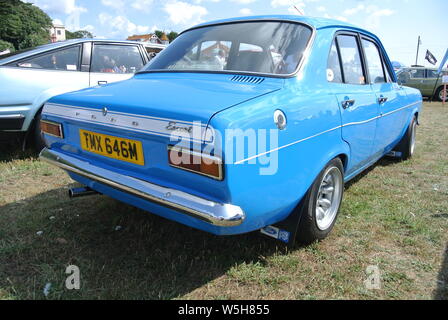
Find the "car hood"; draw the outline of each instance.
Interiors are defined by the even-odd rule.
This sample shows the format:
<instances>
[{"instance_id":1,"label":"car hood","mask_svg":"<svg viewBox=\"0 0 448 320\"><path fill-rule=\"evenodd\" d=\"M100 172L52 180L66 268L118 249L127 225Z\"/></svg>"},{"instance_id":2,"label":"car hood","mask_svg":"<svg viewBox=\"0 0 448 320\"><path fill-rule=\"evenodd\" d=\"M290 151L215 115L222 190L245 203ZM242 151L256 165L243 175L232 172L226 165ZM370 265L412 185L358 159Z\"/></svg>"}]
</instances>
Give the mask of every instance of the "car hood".
<instances>
[{"instance_id":1,"label":"car hood","mask_svg":"<svg viewBox=\"0 0 448 320\"><path fill-rule=\"evenodd\" d=\"M58 104L95 109L101 109L105 107L110 111L164 118L176 119L186 121L197 121L208 122L214 114L260 96L279 90L282 86L284 80L276 78L268 78L222 74L166 73L150 73L146 74L137 74L132 79L100 87L91 88L54 97L49 102Z\"/></svg>"}]
</instances>

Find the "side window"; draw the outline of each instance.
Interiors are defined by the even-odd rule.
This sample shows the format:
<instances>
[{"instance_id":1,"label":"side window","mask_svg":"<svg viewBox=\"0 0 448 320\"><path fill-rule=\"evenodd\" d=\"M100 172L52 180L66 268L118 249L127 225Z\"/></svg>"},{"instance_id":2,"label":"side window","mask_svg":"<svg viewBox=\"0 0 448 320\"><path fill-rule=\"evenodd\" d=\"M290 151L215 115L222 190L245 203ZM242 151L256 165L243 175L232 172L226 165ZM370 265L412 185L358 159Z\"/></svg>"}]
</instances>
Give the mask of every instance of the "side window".
<instances>
[{"instance_id":1,"label":"side window","mask_svg":"<svg viewBox=\"0 0 448 320\"><path fill-rule=\"evenodd\" d=\"M16 66L23 68L30 68L51 70L72 71L79 71L80 46L75 46L69 48L49 53L33 58L20 61Z\"/></svg>"},{"instance_id":2,"label":"side window","mask_svg":"<svg viewBox=\"0 0 448 320\"><path fill-rule=\"evenodd\" d=\"M330 82L339 83L343 83L342 73L341 68L340 60L336 44L336 42L333 42L330 52L327 64L327 80Z\"/></svg>"},{"instance_id":3,"label":"side window","mask_svg":"<svg viewBox=\"0 0 448 320\"><path fill-rule=\"evenodd\" d=\"M344 76L345 83L362 85L366 84L365 78L362 65L360 52L356 36L346 35L342 35L337 37L337 39L340 50Z\"/></svg>"},{"instance_id":4,"label":"side window","mask_svg":"<svg viewBox=\"0 0 448 320\"><path fill-rule=\"evenodd\" d=\"M405 69L403 70L402 70L397 73L397 77L398 81L404 84L405 83L409 81L411 77L410 71L406 69Z\"/></svg>"},{"instance_id":5,"label":"side window","mask_svg":"<svg viewBox=\"0 0 448 320\"><path fill-rule=\"evenodd\" d=\"M376 44L369 40L363 39L362 41L365 54L367 62L367 66L370 78L370 81L372 84L385 83L386 79L383 68L383 63L381 57L380 52Z\"/></svg>"},{"instance_id":6,"label":"side window","mask_svg":"<svg viewBox=\"0 0 448 320\"><path fill-rule=\"evenodd\" d=\"M410 72L411 78L418 79L425 78L425 70L423 69L412 69Z\"/></svg>"},{"instance_id":7,"label":"side window","mask_svg":"<svg viewBox=\"0 0 448 320\"><path fill-rule=\"evenodd\" d=\"M134 73L140 70L143 66L143 60L140 52L138 46L118 45L96 44L94 47L91 68L91 72L102 73L110 73L125 74Z\"/></svg>"},{"instance_id":8,"label":"side window","mask_svg":"<svg viewBox=\"0 0 448 320\"><path fill-rule=\"evenodd\" d=\"M438 75L437 70L427 70L427 78L432 79L437 79L438 77Z\"/></svg>"}]
</instances>

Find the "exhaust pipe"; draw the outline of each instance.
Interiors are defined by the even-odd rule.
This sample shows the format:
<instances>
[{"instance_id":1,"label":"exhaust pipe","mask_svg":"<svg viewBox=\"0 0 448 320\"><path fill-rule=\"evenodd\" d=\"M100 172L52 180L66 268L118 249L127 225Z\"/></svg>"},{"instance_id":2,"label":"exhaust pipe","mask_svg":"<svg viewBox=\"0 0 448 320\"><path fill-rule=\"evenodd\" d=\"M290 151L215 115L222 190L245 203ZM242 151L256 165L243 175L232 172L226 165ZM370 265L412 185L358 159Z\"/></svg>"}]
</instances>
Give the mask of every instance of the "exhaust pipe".
<instances>
[{"instance_id":1,"label":"exhaust pipe","mask_svg":"<svg viewBox=\"0 0 448 320\"><path fill-rule=\"evenodd\" d=\"M77 198L86 196L90 196L98 194L98 192L88 187L82 187L78 188L73 188L69 190L69 197L73 199L73 198Z\"/></svg>"}]
</instances>

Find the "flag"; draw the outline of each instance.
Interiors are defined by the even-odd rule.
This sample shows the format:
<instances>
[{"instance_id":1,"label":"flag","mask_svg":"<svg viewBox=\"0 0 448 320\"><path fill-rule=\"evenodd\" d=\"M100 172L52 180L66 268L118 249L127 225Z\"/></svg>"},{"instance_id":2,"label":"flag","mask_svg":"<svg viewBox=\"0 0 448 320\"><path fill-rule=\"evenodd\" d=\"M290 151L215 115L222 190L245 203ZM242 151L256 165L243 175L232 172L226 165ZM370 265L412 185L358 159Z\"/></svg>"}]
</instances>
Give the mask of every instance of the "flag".
<instances>
[{"instance_id":1,"label":"flag","mask_svg":"<svg viewBox=\"0 0 448 320\"><path fill-rule=\"evenodd\" d=\"M439 75L442 71L444 67L448 60L448 48L444 58L443 59L438 70Z\"/></svg>"},{"instance_id":2,"label":"flag","mask_svg":"<svg viewBox=\"0 0 448 320\"><path fill-rule=\"evenodd\" d=\"M433 54L428 50L427 50L425 59L430 63L433 65L436 65L437 64L437 60Z\"/></svg>"}]
</instances>

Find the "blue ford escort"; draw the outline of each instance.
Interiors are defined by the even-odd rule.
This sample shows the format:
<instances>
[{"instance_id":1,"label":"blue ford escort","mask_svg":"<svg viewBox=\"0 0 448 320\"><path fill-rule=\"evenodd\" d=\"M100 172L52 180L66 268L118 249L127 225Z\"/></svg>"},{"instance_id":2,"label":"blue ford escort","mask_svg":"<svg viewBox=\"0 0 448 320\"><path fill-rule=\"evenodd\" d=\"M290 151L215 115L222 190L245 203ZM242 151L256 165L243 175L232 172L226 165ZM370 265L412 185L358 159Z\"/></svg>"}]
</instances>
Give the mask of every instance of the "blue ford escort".
<instances>
[{"instance_id":1,"label":"blue ford escort","mask_svg":"<svg viewBox=\"0 0 448 320\"><path fill-rule=\"evenodd\" d=\"M334 226L343 196L344 184L386 155L406 160L414 154L417 123L422 104L422 97L418 90L401 86L397 82L391 63L379 39L371 33L340 21L294 16L264 16L231 19L202 24L183 32L176 40L130 80L53 97L43 108L41 126L48 147L41 152L42 159L67 171L71 177L86 187L69 190L72 197L96 193L103 194L180 223L218 235L234 235L260 230L264 234L288 243L298 242L307 243L326 238Z\"/></svg>"}]
</instances>

